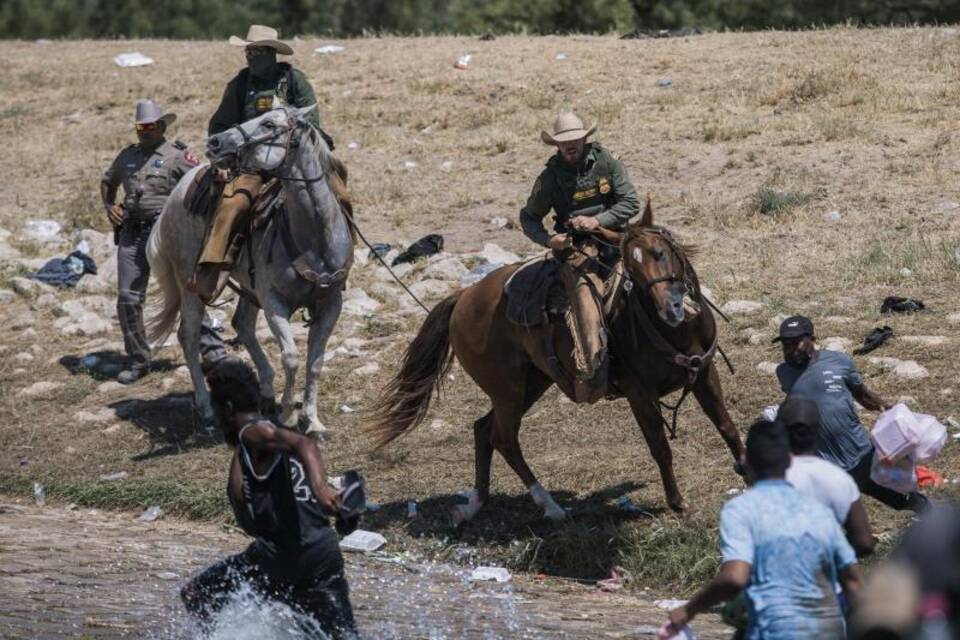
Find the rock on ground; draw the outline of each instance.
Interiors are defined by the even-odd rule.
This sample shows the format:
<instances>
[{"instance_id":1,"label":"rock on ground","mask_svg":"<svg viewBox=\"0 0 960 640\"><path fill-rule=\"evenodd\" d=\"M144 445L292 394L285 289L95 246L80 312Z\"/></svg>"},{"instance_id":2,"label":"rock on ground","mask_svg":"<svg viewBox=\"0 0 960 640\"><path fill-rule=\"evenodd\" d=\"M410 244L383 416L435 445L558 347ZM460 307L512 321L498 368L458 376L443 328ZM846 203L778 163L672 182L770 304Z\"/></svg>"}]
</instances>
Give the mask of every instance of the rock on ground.
<instances>
[{"instance_id":1,"label":"rock on ground","mask_svg":"<svg viewBox=\"0 0 960 640\"><path fill-rule=\"evenodd\" d=\"M83 410L76 413L73 416L74 421L83 424L91 424L96 425L108 423L116 419L117 416L113 410L108 408L104 408L95 412L91 412Z\"/></svg>"},{"instance_id":2,"label":"rock on ground","mask_svg":"<svg viewBox=\"0 0 960 640\"><path fill-rule=\"evenodd\" d=\"M834 336L825 338L821 343L822 347L827 350L843 352L847 354L853 345L853 340L844 337Z\"/></svg>"},{"instance_id":3,"label":"rock on ground","mask_svg":"<svg viewBox=\"0 0 960 640\"><path fill-rule=\"evenodd\" d=\"M24 312L7 321L7 328L13 330L18 330L32 328L35 324L35 319L32 313L28 312Z\"/></svg>"},{"instance_id":4,"label":"rock on ground","mask_svg":"<svg viewBox=\"0 0 960 640\"><path fill-rule=\"evenodd\" d=\"M772 328L779 330L780 325L789 317L787 314L777 314L768 320L768 325Z\"/></svg>"},{"instance_id":5,"label":"rock on ground","mask_svg":"<svg viewBox=\"0 0 960 640\"><path fill-rule=\"evenodd\" d=\"M947 316L947 321L953 324L960 324L960 313L952 313Z\"/></svg>"},{"instance_id":6,"label":"rock on ground","mask_svg":"<svg viewBox=\"0 0 960 640\"><path fill-rule=\"evenodd\" d=\"M520 261L520 257L516 254L502 248L498 245L493 243L485 243L483 249L479 255L488 262L495 263L499 262L505 264L515 263Z\"/></svg>"},{"instance_id":7,"label":"rock on ground","mask_svg":"<svg viewBox=\"0 0 960 640\"><path fill-rule=\"evenodd\" d=\"M369 315L376 311L381 306L379 302L369 296L363 289L357 288L352 288L346 290L343 296L343 313L350 315Z\"/></svg>"},{"instance_id":8,"label":"rock on ground","mask_svg":"<svg viewBox=\"0 0 960 640\"><path fill-rule=\"evenodd\" d=\"M916 379L925 378L930 375L927 369L913 360L902 361L893 368L893 374L897 377L907 379Z\"/></svg>"},{"instance_id":9,"label":"rock on ground","mask_svg":"<svg viewBox=\"0 0 960 640\"><path fill-rule=\"evenodd\" d=\"M8 304L12 302L16 297L16 293L9 289L0 289L0 304Z\"/></svg>"},{"instance_id":10,"label":"rock on ground","mask_svg":"<svg viewBox=\"0 0 960 640\"><path fill-rule=\"evenodd\" d=\"M743 314L743 315L755 313L763 307L762 303L756 301L740 300L730 300L722 305L721 309L725 314L734 315Z\"/></svg>"},{"instance_id":11,"label":"rock on ground","mask_svg":"<svg viewBox=\"0 0 960 640\"><path fill-rule=\"evenodd\" d=\"M446 296L451 289L450 283L438 280L427 279L429 280L423 280L414 284L410 287L411 292L418 298L422 300L428 300L440 298Z\"/></svg>"},{"instance_id":12,"label":"rock on ground","mask_svg":"<svg viewBox=\"0 0 960 640\"><path fill-rule=\"evenodd\" d=\"M39 295L45 293L52 293L55 291L53 287L43 283L23 277L15 277L10 279L10 284L15 292L24 297L30 297Z\"/></svg>"},{"instance_id":13,"label":"rock on ground","mask_svg":"<svg viewBox=\"0 0 960 640\"><path fill-rule=\"evenodd\" d=\"M740 338L749 344L756 346L769 342L770 338L767 333L753 328L745 328L739 332Z\"/></svg>"},{"instance_id":14,"label":"rock on ground","mask_svg":"<svg viewBox=\"0 0 960 640\"><path fill-rule=\"evenodd\" d=\"M779 364L777 363L765 361L757 364L756 368L759 372L770 375L774 375Z\"/></svg>"},{"instance_id":15,"label":"rock on ground","mask_svg":"<svg viewBox=\"0 0 960 640\"><path fill-rule=\"evenodd\" d=\"M109 332L111 328L112 324L97 314L90 311L85 311L77 317L62 317L54 322L54 328L58 329L61 335L72 337L79 336L94 336L103 334Z\"/></svg>"},{"instance_id":16,"label":"rock on ground","mask_svg":"<svg viewBox=\"0 0 960 640\"><path fill-rule=\"evenodd\" d=\"M469 273L469 271L460 260L454 257L448 257L431 264L424 270L422 277L426 279L433 279L447 281L459 281Z\"/></svg>"},{"instance_id":17,"label":"rock on ground","mask_svg":"<svg viewBox=\"0 0 960 640\"><path fill-rule=\"evenodd\" d=\"M352 375L360 376L364 376L373 375L379 372L380 368L378 362L372 361L362 366L357 368L352 371Z\"/></svg>"},{"instance_id":18,"label":"rock on ground","mask_svg":"<svg viewBox=\"0 0 960 640\"><path fill-rule=\"evenodd\" d=\"M906 342L928 346L939 346L945 344L949 339L945 336L932 336L919 335L915 336L902 336L900 339Z\"/></svg>"},{"instance_id":19,"label":"rock on ground","mask_svg":"<svg viewBox=\"0 0 960 640\"><path fill-rule=\"evenodd\" d=\"M32 397L40 396L51 392L64 386L64 383L60 382L44 381L40 381L34 383L28 387L20 390L17 395L19 396Z\"/></svg>"}]
</instances>

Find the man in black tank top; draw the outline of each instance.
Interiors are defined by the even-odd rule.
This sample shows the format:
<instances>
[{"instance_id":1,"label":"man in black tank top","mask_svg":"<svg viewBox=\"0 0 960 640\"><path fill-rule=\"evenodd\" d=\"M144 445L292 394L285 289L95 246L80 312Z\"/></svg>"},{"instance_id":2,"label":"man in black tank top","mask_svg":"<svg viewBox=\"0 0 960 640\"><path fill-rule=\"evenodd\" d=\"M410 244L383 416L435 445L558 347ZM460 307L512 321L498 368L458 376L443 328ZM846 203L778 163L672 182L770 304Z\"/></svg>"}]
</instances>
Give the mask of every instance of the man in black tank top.
<instances>
[{"instance_id":1,"label":"man in black tank top","mask_svg":"<svg viewBox=\"0 0 960 640\"><path fill-rule=\"evenodd\" d=\"M326 518L337 513L341 496L327 484L324 464L315 442L292 430L277 427L257 413L259 389L255 373L241 361L231 358L217 364L206 376L218 422L227 443L235 450L229 477L227 491L239 525L247 533L256 539L245 551L216 563L191 580L182 590L181 596L187 609L208 626L213 616L245 582L264 596L284 602L295 610L313 617L324 633L337 640L357 637L337 535Z\"/></svg>"}]
</instances>

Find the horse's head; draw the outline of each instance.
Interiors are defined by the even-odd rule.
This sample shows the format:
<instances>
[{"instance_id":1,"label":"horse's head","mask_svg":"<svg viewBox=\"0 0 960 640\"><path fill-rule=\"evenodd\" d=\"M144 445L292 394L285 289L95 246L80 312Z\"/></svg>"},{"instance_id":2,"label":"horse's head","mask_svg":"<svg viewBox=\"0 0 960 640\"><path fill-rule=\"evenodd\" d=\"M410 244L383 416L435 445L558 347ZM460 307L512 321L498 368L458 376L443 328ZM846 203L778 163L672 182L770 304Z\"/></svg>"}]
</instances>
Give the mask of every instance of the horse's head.
<instances>
[{"instance_id":1,"label":"horse's head","mask_svg":"<svg viewBox=\"0 0 960 640\"><path fill-rule=\"evenodd\" d=\"M307 116L317 105L300 108L286 107L275 102L275 108L257 117L230 128L209 138L207 142L207 156L214 165L227 165L234 166L244 171L273 172L282 166L291 147L291 143L297 129L307 125Z\"/></svg>"},{"instance_id":2,"label":"horse's head","mask_svg":"<svg viewBox=\"0 0 960 640\"><path fill-rule=\"evenodd\" d=\"M669 326L676 327L684 321L684 297L688 292L694 277L683 248L665 228L654 225L652 210L648 200L642 218L638 221L629 225L622 241L621 247L624 265L633 283L640 288L640 295L650 295L659 317Z\"/></svg>"}]
</instances>

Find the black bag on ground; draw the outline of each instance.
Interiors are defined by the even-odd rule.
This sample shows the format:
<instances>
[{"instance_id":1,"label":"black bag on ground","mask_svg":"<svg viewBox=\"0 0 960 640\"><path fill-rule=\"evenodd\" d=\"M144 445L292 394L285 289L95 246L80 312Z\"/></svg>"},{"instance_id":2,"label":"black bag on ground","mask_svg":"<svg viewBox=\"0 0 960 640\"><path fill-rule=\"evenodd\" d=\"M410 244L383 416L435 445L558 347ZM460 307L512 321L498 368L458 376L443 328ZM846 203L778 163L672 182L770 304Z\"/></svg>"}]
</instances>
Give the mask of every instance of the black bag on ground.
<instances>
[{"instance_id":1,"label":"black bag on ground","mask_svg":"<svg viewBox=\"0 0 960 640\"><path fill-rule=\"evenodd\" d=\"M391 266L396 266L403 263L412 262L419 258L429 256L438 253L443 250L444 242L443 237L438 234L430 234L418 240L401 253L392 261Z\"/></svg>"}]
</instances>

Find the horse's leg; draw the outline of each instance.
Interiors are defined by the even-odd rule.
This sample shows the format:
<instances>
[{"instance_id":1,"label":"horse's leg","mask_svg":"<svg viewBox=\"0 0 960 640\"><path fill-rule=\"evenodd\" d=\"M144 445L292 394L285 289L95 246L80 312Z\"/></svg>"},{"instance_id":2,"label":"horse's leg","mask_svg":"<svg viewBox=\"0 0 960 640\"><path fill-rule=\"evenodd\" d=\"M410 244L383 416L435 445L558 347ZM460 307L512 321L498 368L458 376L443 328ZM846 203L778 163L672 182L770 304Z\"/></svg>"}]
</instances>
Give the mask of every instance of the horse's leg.
<instances>
[{"instance_id":1,"label":"horse's leg","mask_svg":"<svg viewBox=\"0 0 960 640\"><path fill-rule=\"evenodd\" d=\"M259 308L241 296L231 323L240 341L248 351L257 369L260 387L261 410L267 413L275 412L275 393L273 385L275 377L275 372L256 336L256 324Z\"/></svg>"},{"instance_id":2,"label":"horse's leg","mask_svg":"<svg viewBox=\"0 0 960 640\"><path fill-rule=\"evenodd\" d=\"M320 376L323 365L323 358L327 342L340 315L342 304L342 293L339 288L327 289L327 293L314 307L309 331L307 365L303 406L308 423L306 430L307 435L320 436L326 432L326 428L319 419L317 413L318 392Z\"/></svg>"},{"instance_id":3,"label":"horse's leg","mask_svg":"<svg viewBox=\"0 0 960 640\"><path fill-rule=\"evenodd\" d=\"M637 422L641 429L653 457L659 469L668 505L675 511L681 512L686 509L682 496L677 485L672 462L672 453L660 412L657 405L657 399L648 397L634 386L626 390L627 399Z\"/></svg>"},{"instance_id":4,"label":"horse's leg","mask_svg":"<svg viewBox=\"0 0 960 640\"><path fill-rule=\"evenodd\" d=\"M745 451L743 443L737 430L727 411L723 398L723 391L715 364L711 363L705 376L700 376L693 388L694 395L704 412L713 423L733 455L737 472L742 474L743 464L745 460Z\"/></svg>"},{"instance_id":5,"label":"horse's leg","mask_svg":"<svg viewBox=\"0 0 960 640\"><path fill-rule=\"evenodd\" d=\"M268 293L257 297L262 301L265 316L269 326L281 349L281 359L285 374L284 388L281 399L281 412L279 420L284 426L295 427L297 423L297 413L295 404L294 389L296 374L299 364L299 354L290 325L289 318L292 311L274 296Z\"/></svg>"},{"instance_id":6,"label":"horse's leg","mask_svg":"<svg viewBox=\"0 0 960 640\"><path fill-rule=\"evenodd\" d=\"M529 366L525 378L526 384L519 392L515 389L508 395L494 399L492 443L529 490L535 503L544 509L546 517L552 520L563 520L567 513L555 502L550 494L539 484L524 458L519 441L519 431L523 415L542 395L553 382L536 368ZM512 381L520 377L504 376L506 384L516 385ZM486 483L489 487L489 464Z\"/></svg>"},{"instance_id":7,"label":"horse's leg","mask_svg":"<svg viewBox=\"0 0 960 640\"><path fill-rule=\"evenodd\" d=\"M194 387L194 407L203 425L210 425L213 420L213 411L206 385L201 365L200 350L200 333L204 312L204 306L196 295L184 290L180 311L181 315L178 337Z\"/></svg>"},{"instance_id":8,"label":"horse's leg","mask_svg":"<svg viewBox=\"0 0 960 640\"><path fill-rule=\"evenodd\" d=\"M467 493L468 503L454 506L451 515L455 527L473 518L487 500L489 496L490 470L494 449L492 441L493 411L490 411L474 423L475 459L475 488Z\"/></svg>"}]
</instances>

